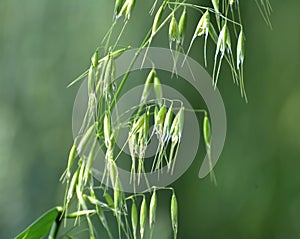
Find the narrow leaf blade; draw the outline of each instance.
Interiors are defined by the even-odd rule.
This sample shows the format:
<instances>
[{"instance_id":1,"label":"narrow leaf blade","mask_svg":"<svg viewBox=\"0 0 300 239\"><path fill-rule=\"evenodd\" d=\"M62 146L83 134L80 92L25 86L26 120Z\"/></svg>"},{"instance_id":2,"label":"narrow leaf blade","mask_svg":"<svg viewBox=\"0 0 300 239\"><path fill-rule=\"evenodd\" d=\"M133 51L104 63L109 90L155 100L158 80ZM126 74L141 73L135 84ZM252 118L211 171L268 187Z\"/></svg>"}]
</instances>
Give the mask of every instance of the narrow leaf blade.
<instances>
[{"instance_id":1,"label":"narrow leaf blade","mask_svg":"<svg viewBox=\"0 0 300 239\"><path fill-rule=\"evenodd\" d=\"M32 239L43 238L50 230L53 223L61 214L63 210L61 207L54 207L45 213L29 226L21 233L13 239Z\"/></svg>"}]
</instances>

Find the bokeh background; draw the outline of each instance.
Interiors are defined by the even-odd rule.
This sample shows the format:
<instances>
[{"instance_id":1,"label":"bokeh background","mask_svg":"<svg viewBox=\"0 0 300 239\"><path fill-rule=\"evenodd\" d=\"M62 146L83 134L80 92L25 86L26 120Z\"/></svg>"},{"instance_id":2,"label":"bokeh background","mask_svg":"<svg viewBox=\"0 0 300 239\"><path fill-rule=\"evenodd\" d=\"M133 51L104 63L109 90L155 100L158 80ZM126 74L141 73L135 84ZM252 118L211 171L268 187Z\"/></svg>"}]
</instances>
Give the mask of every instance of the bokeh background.
<instances>
[{"instance_id":1,"label":"bokeh background","mask_svg":"<svg viewBox=\"0 0 300 239\"><path fill-rule=\"evenodd\" d=\"M184 176L173 185L177 190L180 214L179 238L204 238L217 239L221 238L292 239L300 238L300 139L300 83L299 79L300 67L300 39L299 14L300 4L299 0L271 0L274 11L272 17L273 30L269 29L263 21L253 0L251 1L240 1L247 40L245 75L249 104L244 103L225 69L219 85L226 107L228 119L228 135L223 153L215 169L218 185L214 186L208 178L201 180L196 177L204 154L204 147L200 148L197 160ZM72 142L71 116L73 103L79 85L66 89L67 84L88 67L91 55L111 23L113 7L113 1L93 0L60 1L46 0L0 0L0 220L0 239L12 238L46 210L62 203L64 188L58 180L66 165L67 154ZM150 18L145 17L145 11L149 9L151 2L137 1L137 7L134 13L132 22L120 44L137 46L145 32L146 27L151 25ZM170 224L167 219L169 195L162 194L162 217L167 222L158 229L168 238ZM201 63L202 59L202 45L197 41L190 55ZM197 20L195 13L191 13L188 20L189 35L191 35ZM162 36L155 44L166 45L167 36ZM194 103L199 101L195 96Z\"/></svg>"}]
</instances>

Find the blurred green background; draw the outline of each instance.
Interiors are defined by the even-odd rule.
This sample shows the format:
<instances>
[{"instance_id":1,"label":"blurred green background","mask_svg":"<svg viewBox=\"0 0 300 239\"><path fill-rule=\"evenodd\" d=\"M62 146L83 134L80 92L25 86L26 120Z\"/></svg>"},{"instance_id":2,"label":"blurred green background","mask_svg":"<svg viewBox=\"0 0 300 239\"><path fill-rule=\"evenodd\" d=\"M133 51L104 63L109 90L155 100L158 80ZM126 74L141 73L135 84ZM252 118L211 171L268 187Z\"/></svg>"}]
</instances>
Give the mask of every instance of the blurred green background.
<instances>
[{"instance_id":1,"label":"blurred green background","mask_svg":"<svg viewBox=\"0 0 300 239\"><path fill-rule=\"evenodd\" d=\"M216 167L218 186L214 186L209 179L199 180L197 175L204 153L202 148L199 152L199 158L182 178L174 184L177 190L180 214L179 238L208 238L212 239L227 238L268 238L273 239L300 238L300 139L300 83L299 79L300 67L300 37L299 16L300 2L296 0L271 0L274 11L272 15L273 31L267 27L259 13L254 1L240 1L247 39L247 53L245 73L246 86L249 100L248 105L241 99L237 88L233 85L229 75L225 71L219 85L227 109L228 125L228 135L223 153ZM0 238L11 238L18 233L46 210L62 203L64 187L58 180L66 165L67 154L72 142L71 118L73 102L79 85L66 90L67 84L88 67L91 55L111 23L113 8L113 1L90 0L86 1L20 0L0 0L0 214ZM147 27L151 25L150 18L145 18L145 12L151 7L149 2L137 1L137 7L134 12L133 21L120 44L137 46ZM190 56L202 62L202 46L197 41ZM197 18L189 15L189 33L191 36ZM167 225L161 228L168 236L170 224L167 220ZM167 208L162 208L162 217L167 218ZM162 44L166 46L167 37L161 37ZM167 200L163 204L168 207Z\"/></svg>"}]
</instances>

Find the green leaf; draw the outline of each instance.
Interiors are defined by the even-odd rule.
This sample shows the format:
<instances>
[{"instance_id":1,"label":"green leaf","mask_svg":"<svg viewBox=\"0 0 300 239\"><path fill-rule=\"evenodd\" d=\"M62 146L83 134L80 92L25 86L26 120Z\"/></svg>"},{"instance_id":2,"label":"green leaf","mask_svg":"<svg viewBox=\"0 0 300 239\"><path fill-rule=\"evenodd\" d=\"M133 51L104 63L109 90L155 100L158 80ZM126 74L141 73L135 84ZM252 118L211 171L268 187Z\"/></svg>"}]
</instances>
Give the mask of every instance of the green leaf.
<instances>
[{"instance_id":1,"label":"green leaf","mask_svg":"<svg viewBox=\"0 0 300 239\"><path fill-rule=\"evenodd\" d=\"M21 233L13 239L39 239L44 237L50 230L53 223L61 214L63 210L62 207L54 207L45 213L29 226Z\"/></svg>"}]
</instances>

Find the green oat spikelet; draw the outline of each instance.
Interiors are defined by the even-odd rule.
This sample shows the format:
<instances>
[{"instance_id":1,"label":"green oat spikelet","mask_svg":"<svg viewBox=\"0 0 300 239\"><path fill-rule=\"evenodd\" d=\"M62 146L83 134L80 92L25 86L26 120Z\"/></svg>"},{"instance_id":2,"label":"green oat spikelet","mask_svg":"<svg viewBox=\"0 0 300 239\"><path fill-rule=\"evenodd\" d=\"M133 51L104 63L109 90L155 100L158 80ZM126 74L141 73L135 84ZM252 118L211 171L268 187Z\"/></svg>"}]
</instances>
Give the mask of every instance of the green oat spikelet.
<instances>
[{"instance_id":1,"label":"green oat spikelet","mask_svg":"<svg viewBox=\"0 0 300 239\"><path fill-rule=\"evenodd\" d=\"M179 41L179 33L178 24L176 19L173 13L169 26L169 45L171 50L172 46L172 42L174 42L178 43Z\"/></svg>"},{"instance_id":2,"label":"green oat spikelet","mask_svg":"<svg viewBox=\"0 0 300 239\"><path fill-rule=\"evenodd\" d=\"M138 217L137 208L134 200L132 200L131 216L132 227L133 233L133 238L136 239L137 237L137 231Z\"/></svg>"},{"instance_id":3,"label":"green oat spikelet","mask_svg":"<svg viewBox=\"0 0 300 239\"><path fill-rule=\"evenodd\" d=\"M107 113L106 115L105 113L103 126L104 134L105 146L108 148L110 148L111 144L111 138L110 140L111 134L111 130L110 119Z\"/></svg>"},{"instance_id":4,"label":"green oat spikelet","mask_svg":"<svg viewBox=\"0 0 300 239\"><path fill-rule=\"evenodd\" d=\"M179 44L182 45L184 41L185 34L187 23L187 14L186 7L184 7L184 9L180 17L178 26L179 36Z\"/></svg>"},{"instance_id":5,"label":"green oat spikelet","mask_svg":"<svg viewBox=\"0 0 300 239\"><path fill-rule=\"evenodd\" d=\"M155 75L156 77L156 72L154 68L153 68L148 75L146 81L144 85L144 87L141 99L141 103L145 103L148 96L149 96L151 89L152 85L154 81Z\"/></svg>"},{"instance_id":6,"label":"green oat spikelet","mask_svg":"<svg viewBox=\"0 0 300 239\"><path fill-rule=\"evenodd\" d=\"M140 233L141 239L145 238L144 237L145 229L147 214L147 208L146 199L144 195L141 205L140 212Z\"/></svg>"},{"instance_id":7,"label":"green oat spikelet","mask_svg":"<svg viewBox=\"0 0 300 239\"><path fill-rule=\"evenodd\" d=\"M149 209L149 225L150 229L152 228L155 222L156 213L157 203L157 198L156 191L154 188L154 190L151 197Z\"/></svg>"},{"instance_id":8,"label":"green oat spikelet","mask_svg":"<svg viewBox=\"0 0 300 239\"><path fill-rule=\"evenodd\" d=\"M162 100L163 94L162 87L160 81L158 77L155 77L154 80L154 89L156 97L156 99L159 105L161 106L162 104Z\"/></svg>"},{"instance_id":9,"label":"green oat spikelet","mask_svg":"<svg viewBox=\"0 0 300 239\"><path fill-rule=\"evenodd\" d=\"M211 125L209 119L207 115L204 116L203 125L203 135L206 148L208 159L209 160L210 174L211 181L216 185L217 183L215 175L213 169L213 167L211 159Z\"/></svg>"},{"instance_id":10,"label":"green oat spikelet","mask_svg":"<svg viewBox=\"0 0 300 239\"><path fill-rule=\"evenodd\" d=\"M241 69L239 68L242 67L244 62L245 52L245 48L244 43L245 39L244 34L242 28L239 34L237 45L237 69Z\"/></svg>"},{"instance_id":11,"label":"green oat spikelet","mask_svg":"<svg viewBox=\"0 0 300 239\"><path fill-rule=\"evenodd\" d=\"M178 238L177 237L178 229L178 205L176 197L174 190L171 198L171 218L172 226L174 234L174 239Z\"/></svg>"},{"instance_id":12,"label":"green oat spikelet","mask_svg":"<svg viewBox=\"0 0 300 239\"><path fill-rule=\"evenodd\" d=\"M205 66L207 66L206 52L208 35L209 35L210 21L210 15L208 9L202 16L199 21L196 28L191 41L182 65L183 65L188 55L195 40L198 37L204 36L205 37L204 40L205 40L204 45L204 54Z\"/></svg>"}]
</instances>

